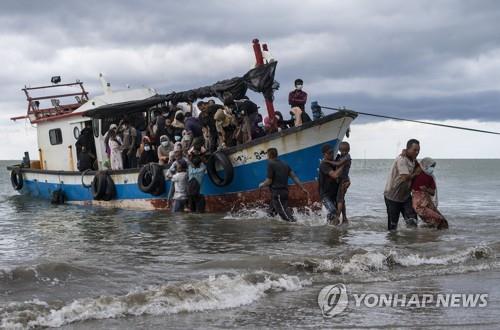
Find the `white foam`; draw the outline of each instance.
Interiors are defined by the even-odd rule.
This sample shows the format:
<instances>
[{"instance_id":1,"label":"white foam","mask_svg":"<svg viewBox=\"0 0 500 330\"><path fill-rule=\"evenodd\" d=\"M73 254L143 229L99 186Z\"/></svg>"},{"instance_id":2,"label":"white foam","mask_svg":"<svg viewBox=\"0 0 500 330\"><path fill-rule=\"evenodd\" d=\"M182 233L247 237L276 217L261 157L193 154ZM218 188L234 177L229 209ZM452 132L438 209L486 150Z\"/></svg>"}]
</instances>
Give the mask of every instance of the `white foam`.
<instances>
[{"instance_id":1,"label":"white foam","mask_svg":"<svg viewBox=\"0 0 500 330\"><path fill-rule=\"evenodd\" d=\"M320 260L313 259L308 260L304 263L291 263L294 265L302 267L311 268L315 272L332 272L342 274L356 274L360 275L376 271L386 270L395 265L406 267L430 265L452 265L456 264L461 265L469 261L481 258L491 258L494 254L490 247L482 246L476 246L464 250L464 251L438 257L434 256L428 257L417 254L404 255L395 251L384 252L371 252L357 253L346 260L341 258Z\"/></svg>"},{"instance_id":2,"label":"white foam","mask_svg":"<svg viewBox=\"0 0 500 330\"><path fill-rule=\"evenodd\" d=\"M327 224L327 212L324 207L320 210L315 209L307 207L299 209L297 208L292 208L294 217L298 221L293 224L308 226L323 226ZM237 220L247 220L260 219L282 221L278 215L271 217L268 213L266 207L253 207L251 208L245 208L241 209L236 212L231 212L224 216L224 219Z\"/></svg>"},{"instance_id":3,"label":"white foam","mask_svg":"<svg viewBox=\"0 0 500 330\"><path fill-rule=\"evenodd\" d=\"M488 247L484 246L475 246L477 247L472 247L460 252L449 255L445 255L440 257L429 257L421 256L417 254L413 255L402 256L396 253L391 252L390 256L393 256L395 262L400 265L408 267L409 266L432 265L437 265L458 264L463 263L469 260L475 259L479 256L482 258L487 258L492 256L493 254L492 250Z\"/></svg>"},{"instance_id":4,"label":"white foam","mask_svg":"<svg viewBox=\"0 0 500 330\"><path fill-rule=\"evenodd\" d=\"M305 285L311 285L310 281L300 280L297 276L279 275L261 271L249 274L232 276L225 275L213 276L204 281L151 287L146 290L135 291L122 296L103 296L96 298L89 298L79 299L60 308L49 309L46 303L37 301L36 303L40 308L33 309L34 302L27 302L19 304L16 308L10 308L6 310L0 310L0 315L2 319L1 327L12 328L57 327L79 321L94 319L103 319L121 317L131 315L156 315L232 308L250 304L271 292L300 290ZM23 318L27 314L33 314L33 312L39 314L27 319Z\"/></svg>"}]
</instances>

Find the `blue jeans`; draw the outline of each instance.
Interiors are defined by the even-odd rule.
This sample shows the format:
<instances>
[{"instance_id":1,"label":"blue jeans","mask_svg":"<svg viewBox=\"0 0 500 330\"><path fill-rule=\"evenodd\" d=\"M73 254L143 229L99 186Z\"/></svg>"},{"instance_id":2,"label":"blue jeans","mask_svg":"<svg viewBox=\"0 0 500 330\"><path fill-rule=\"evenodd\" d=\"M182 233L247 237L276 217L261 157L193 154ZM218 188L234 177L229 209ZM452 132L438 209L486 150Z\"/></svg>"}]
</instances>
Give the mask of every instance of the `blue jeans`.
<instances>
[{"instance_id":1,"label":"blue jeans","mask_svg":"<svg viewBox=\"0 0 500 330\"><path fill-rule=\"evenodd\" d=\"M329 197L323 197L321 200L322 204L324 205L328 212L327 216L327 220L328 222L332 222L335 218L336 216L336 212L337 208L336 205L336 201L334 201Z\"/></svg>"}]
</instances>

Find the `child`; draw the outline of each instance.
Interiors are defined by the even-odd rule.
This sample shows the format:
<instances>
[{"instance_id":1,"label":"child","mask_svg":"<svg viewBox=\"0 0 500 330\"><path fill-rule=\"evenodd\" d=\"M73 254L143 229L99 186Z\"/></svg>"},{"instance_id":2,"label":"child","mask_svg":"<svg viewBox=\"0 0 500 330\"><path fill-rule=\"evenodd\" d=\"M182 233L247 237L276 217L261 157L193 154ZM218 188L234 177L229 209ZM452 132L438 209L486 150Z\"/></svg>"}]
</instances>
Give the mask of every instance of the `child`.
<instances>
[{"instance_id":1,"label":"child","mask_svg":"<svg viewBox=\"0 0 500 330\"><path fill-rule=\"evenodd\" d=\"M187 198L187 186L188 182L187 165L186 161L184 159L180 159L176 161L176 173L172 177L171 181L174 186L173 203L172 212L183 212L186 206Z\"/></svg>"},{"instance_id":2,"label":"child","mask_svg":"<svg viewBox=\"0 0 500 330\"><path fill-rule=\"evenodd\" d=\"M342 212L342 222L339 223L349 222L346 215L345 196L350 183L349 173L351 164L350 150L350 146L348 142L342 142L339 146L339 150L340 154L338 154L335 160L340 163L344 164L341 174L338 179L338 184L339 186L337 196L337 219L340 220L340 215Z\"/></svg>"},{"instance_id":3,"label":"child","mask_svg":"<svg viewBox=\"0 0 500 330\"><path fill-rule=\"evenodd\" d=\"M194 156L191 163L188 167L188 202L191 212L203 213L205 208L205 198L200 192L203 180L203 177L206 172L206 166L202 162L200 156Z\"/></svg>"}]
</instances>

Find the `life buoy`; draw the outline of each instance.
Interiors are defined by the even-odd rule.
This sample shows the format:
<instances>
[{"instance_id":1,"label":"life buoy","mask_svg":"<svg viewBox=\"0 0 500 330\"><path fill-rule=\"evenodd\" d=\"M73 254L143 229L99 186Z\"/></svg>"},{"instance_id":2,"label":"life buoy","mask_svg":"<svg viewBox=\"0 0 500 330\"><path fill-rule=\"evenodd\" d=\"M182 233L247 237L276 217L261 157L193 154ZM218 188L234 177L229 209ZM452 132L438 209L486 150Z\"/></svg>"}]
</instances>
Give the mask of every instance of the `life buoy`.
<instances>
[{"instance_id":1,"label":"life buoy","mask_svg":"<svg viewBox=\"0 0 500 330\"><path fill-rule=\"evenodd\" d=\"M111 176L107 172L106 175L106 184L105 191L102 198L105 201L109 201L113 199L115 197L116 193L116 188L113 180Z\"/></svg>"},{"instance_id":2,"label":"life buoy","mask_svg":"<svg viewBox=\"0 0 500 330\"><path fill-rule=\"evenodd\" d=\"M11 177L10 175L11 183L12 185L15 190L21 190L24 184L24 181L21 169L17 167L11 171Z\"/></svg>"},{"instance_id":3,"label":"life buoy","mask_svg":"<svg viewBox=\"0 0 500 330\"><path fill-rule=\"evenodd\" d=\"M107 178L106 174L102 172L98 172L94 177L91 186L92 195L94 200L101 200L103 197L105 193L106 189L106 184Z\"/></svg>"},{"instance_id":4,"label":"life buoy","mask_svg":"<svg viewBox=\"0 0 500 330\"><path fill-rule=\"evenodd\" d=\"M232 164L230 160L227 155L222 152L218 151L211 155L208 161L207 168L208 175L210 179L216 186L223 187L229 185L233 181L234 175L234 169ZM217 164L219 163L223 170L222 171L224 174L222 178L217 171Z\"/></svg>"},{"instance_id":5,"label":"life buoy","mask_svg":"<svg viewBox=\"0 0 500 330\"><path fill-rule=\"evenodd\" d=\"M142 167L139 173L137 183L138 181L138 186L141 191L147 193L157 196L164 193L165 184L165 180L163 172L163 167L156 163L150 163Z\"/></svg>"},{"instance_id":6,"label":"life buoy","mask_svg":"<svg viewBox=\"0 0 500 330\"><path fill-rule=\"evenodd\" d=\"M93 171L90 169L86 169L88 170L83 171L81 177L81 182L83 187L86 188L91 188L92 184L88 185L84 183L84 177L86 176L88 172Z\"/></svg>"}]
</instances>

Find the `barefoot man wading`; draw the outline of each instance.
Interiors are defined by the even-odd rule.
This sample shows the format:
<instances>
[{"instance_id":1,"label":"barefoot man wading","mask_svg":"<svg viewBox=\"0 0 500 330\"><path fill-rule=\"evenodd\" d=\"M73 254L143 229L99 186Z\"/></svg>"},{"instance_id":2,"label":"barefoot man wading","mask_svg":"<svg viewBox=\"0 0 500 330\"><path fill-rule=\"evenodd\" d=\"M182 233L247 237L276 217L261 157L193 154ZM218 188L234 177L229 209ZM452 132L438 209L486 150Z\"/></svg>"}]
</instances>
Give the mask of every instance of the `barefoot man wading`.
<instances>
[{"instance_id":1,"label":"barefoot man wading","mask_svg":"<svg viewBox=\"0 0 500 330\"><path fill-rule=\"evenodd\" d=\"M289 166L288 164L278 158L278 153L276 148L269 148L267 151L268 160L267 177L263 182L259 184L259 189L266 187L270 187L272 198L270 207L272 216L276 213L285 221L294 222L296 221L291 212L288 206L288 179L291 178L297 186L298 185L305 195L309 205L310 203L309 193L305 188L297 176Z\"/></svg>"}]
</instances>

